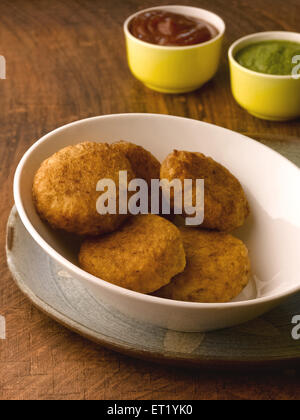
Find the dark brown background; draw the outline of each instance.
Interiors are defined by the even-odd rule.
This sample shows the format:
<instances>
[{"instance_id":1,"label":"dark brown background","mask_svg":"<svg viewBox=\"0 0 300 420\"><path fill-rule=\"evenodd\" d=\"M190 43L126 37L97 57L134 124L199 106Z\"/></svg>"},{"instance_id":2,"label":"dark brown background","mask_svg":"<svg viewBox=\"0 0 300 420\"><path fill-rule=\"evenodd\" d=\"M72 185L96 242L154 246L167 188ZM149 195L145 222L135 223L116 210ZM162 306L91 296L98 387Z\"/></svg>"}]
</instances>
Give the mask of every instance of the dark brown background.
<instances>
[{"instance_id":1,"label":"dark brown background","mask_svg":"<svg viewBox=\"0 0 300 420\"><path fill-rule=\"evenodd\" d=\"M0 0L0 55L5 55L7 62L7 80L0 80L0 230L1 234L0 291L0 313L6 316L8 339L0 342L0 399L178 399L281 398L298 399L300 395L299 380L295 371L231 373L186 371L131 359L98 347L68 331L34 309L15 287L6 266L4 250L6 220L13 202L12 181L16 166L26 149L42 135L63 124L82 118L103 114L129 112L151 112L186 116L214 123L240 132L294 136L300 135L300 122L278 123L265 122L253 118L237 106L230 94L225 47L222 66L217 77L199 91L188 95L166 96L148 90L131 76L126 63L122 30L122 24L125 18L137 10L161 4L175 3L193 5L207 8L221 15L227 23L226 49L237 38L253 32L268 30L285 30L300 31L300 0L217 0L189 1L87 0L62 1L38 0Z\"/></svg>"}]
</instances>

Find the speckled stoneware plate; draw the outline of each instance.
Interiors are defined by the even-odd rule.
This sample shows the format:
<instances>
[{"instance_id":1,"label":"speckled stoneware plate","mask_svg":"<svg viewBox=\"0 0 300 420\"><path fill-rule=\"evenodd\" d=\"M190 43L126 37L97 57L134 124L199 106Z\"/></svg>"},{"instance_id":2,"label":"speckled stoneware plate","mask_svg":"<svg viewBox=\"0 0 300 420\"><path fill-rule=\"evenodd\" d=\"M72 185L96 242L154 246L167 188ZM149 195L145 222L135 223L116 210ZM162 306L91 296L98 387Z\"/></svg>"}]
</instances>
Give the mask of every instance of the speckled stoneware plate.
<instances>
[{"instance_id":1,"label":"speckled stoneware plate","mask_svg":"<svg viewBox=\"0 0 300 420\"><path fill-rule=\"evenodd\" d=\"M292 318L296 315L300 315L300 295L295 296L282 306L258 319L237 327L210 333L184 333L167 330L129 319L106 304L97 300L75 280L46 255L28 234L14 207L8 221L7 238L7 254L8 264L14 279L20 289L31 301L35 306L58 322L85 337L108 348L140 358L171 364L221 368L246 367L294 367L300 365L300 341L292 339ZM300 140L292 139L283 142L279 139L269 139L263 142L273 147L300 166ZM259 138L258 134L251 137Z\"/></svg>"}]
</instances>

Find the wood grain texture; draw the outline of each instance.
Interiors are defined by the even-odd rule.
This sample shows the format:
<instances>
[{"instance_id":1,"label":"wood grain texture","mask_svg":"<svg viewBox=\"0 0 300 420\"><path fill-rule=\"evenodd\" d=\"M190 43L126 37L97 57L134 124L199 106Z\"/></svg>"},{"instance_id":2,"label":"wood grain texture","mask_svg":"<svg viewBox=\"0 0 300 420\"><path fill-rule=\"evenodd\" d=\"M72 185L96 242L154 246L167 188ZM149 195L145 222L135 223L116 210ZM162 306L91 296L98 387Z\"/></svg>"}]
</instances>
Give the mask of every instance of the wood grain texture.
<instances>
[{"instance_id":1,"label":"wood grain texture","mask_svg":"<svg viewBox=\"0 0 300 420\"><path fill-rule=\"evenodd\" d=\"M178 115L199 119L245 133L264 133L295 137L300 137L300 122L276 123L260 121L250 116L236 105L230 93L226 55L224 50L222 65L217 77L200 90L187 95L167 96L149 90L133 78L127 68L122 29L122 23L127 16L140 9L170 2L147 0L102 0L1 0L0 5L0 55L5 56L7 63L7 80L0 80L0 182L0 313L7 318L7 339L0 342L0 399L203 399L300 399L299 377L296 371L261 373L257 372L229 373L188 371L134 360L103 349L71 333L34 309L18 290L11 279L6 265L4 251L6 222L13 203L12 190L13 173L19 160L30 145L45 133L63 124L79 119L101 114L125 112L151 112ZM201 0L184 0L176 3L205 7L222 15L227 23L226 49L236 38L252 32L267 30L286 30L299 31L300 23L299 0Z\"/></svg>"}]
</instances>

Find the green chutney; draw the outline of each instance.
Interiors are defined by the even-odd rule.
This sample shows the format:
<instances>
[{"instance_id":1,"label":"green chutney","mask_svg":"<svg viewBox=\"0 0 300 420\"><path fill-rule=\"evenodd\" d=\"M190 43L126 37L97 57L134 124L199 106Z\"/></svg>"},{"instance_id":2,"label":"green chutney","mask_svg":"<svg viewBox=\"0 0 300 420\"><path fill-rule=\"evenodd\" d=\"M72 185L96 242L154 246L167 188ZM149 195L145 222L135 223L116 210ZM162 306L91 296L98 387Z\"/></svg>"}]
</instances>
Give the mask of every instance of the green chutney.
<instances>
[{"instance_id":1,"label":"green chutney","mask_svg":"<svg viewBox=\"0 0 300 420\"><path fill-rule=\"evenodd\" d=\"M265 41L248 45L238 52L235 57L236 61L245 68L261 73L273 75L291 75L293 70L300 61L300 43L294 43L296 42L273 40L275 41ZM293 63L292 59L299 54L299 59L297 63Z\"/></svg>"}]
</instances>

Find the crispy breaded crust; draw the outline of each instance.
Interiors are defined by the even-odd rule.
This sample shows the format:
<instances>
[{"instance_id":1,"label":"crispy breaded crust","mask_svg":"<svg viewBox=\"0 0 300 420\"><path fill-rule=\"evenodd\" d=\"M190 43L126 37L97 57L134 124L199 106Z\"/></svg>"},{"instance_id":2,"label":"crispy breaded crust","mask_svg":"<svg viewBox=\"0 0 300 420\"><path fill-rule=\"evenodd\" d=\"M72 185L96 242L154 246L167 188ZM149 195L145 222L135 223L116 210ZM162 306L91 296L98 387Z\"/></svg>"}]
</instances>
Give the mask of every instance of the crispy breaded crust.
<instances>
[{"instance_id":1,"label":"crispy breaded crust","mask_svg":"<svg viewBox=\"0 0 300 420\"><path fill-rule=\"evenodd\" d=\"M170 222L156 215L139 215L131 219L116 232L97 238L88 239L83 242L79 256L80 267L91 274L109 282L128 289L143 293L151 293L169 283L173 276L183 271L186 263L183 245L179 230Z\"/></svg>"},{"instance_id":2,"label":"crispy breaded crust","mask_svg":"<svg viewBox=\"0 0 300 420\"><path fill-rule=\"evenodd\" d=\"M229 234L201 230L189 228L180 228L186 254L187 262L186 268L184 272L174 277L170 283L155 293L156 296L171 299L191 302L216 303L229 302L240 294L249 281L250 273L250 262L246 246L238 239Z\"/></svg>"},{"instance_id":3,"label":"crispy breaded crust","mask_svg":"<svg viewBox=\"0 0 300 420\"><path fill-rule=\"evenodd\" d=\"M212 229L227 232L231 231L243 225L250 212L248 202L246 196L240 183L226 168L212 159L200 153L195 153L175 150L173 153L169 154L162 164L160 176L170 181L174 179L179 179L183 182L186 179L204 179L205 183L205 190L204 221L201 228ZM195 206L195 187L193 187L193 203Z\"/></svg>"},{"instance_id":4,"label":"crispy breaded crust","mask_svg":"<svg viewBox=\"0 0 300 420\"><path fill-rule=\"evenodd\" d=\"M128 160L125 155L113 149L108 144L100 143L86 142L64 148L42 163L34 178L33 189L33 197L36 208L42 219L46 220L54 228L81 235L97 235L114 231L127 219L128 215L100 215L97 211L96 206L97 200L101 193L96 191L97 182L104 178L115 180L118 194L118 183L119 171L128 170L128 181L136 177Z\"/></svg>"},{"instance_id":5,"label":"crispy breaded crust","mask_svg":"<svg viewBox=\"0 0 300 420\"><path fill-rule=\"evenodd\" d=\"M136 175L136 178L143 179L147 182L148 186L148 210L151 214L151 179L160 179L160 169L161 165L159 161L147 150L140 146L130 142L120 141L111 145L116 150L124 153L130 162L133 169ZM172 215L162 215L161 216L171 220ZM161 195L160 197L160 204L161 202Z\"/></svg>"},{"instance_id":6,"label":"crispy breaded crust","mask_svg":"<svg viewBox=\"0 0 300 420\"><path fill-rule=\"evenodd\" d=\"M142 147L133 143L124 141L120 141L112 144L112 148L125 154L125 155L131 164L132 168L135 173L137 178L144 179L148 183L148 187L151 188L151 179L160 179L160 162L148 151Z\"/></svg>"}]
</instances>

